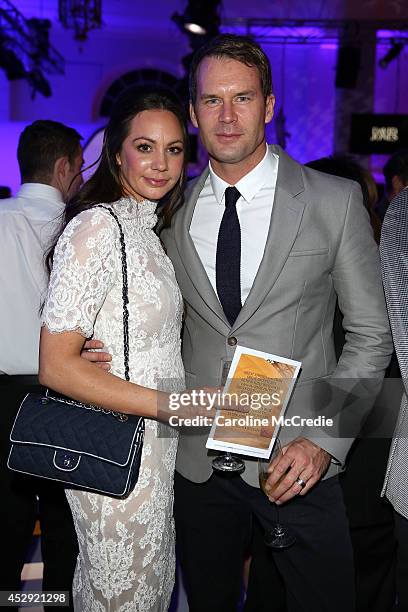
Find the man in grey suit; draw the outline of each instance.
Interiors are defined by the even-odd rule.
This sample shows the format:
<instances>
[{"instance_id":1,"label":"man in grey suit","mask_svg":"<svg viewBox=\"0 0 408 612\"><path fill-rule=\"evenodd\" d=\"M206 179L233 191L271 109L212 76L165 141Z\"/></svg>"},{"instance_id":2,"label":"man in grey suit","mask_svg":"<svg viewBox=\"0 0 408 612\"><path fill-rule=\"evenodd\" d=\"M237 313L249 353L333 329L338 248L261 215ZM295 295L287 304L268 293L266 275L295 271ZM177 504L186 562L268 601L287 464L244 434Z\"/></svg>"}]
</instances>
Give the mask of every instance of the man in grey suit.
<instances>
[{"instance_id":1,"label":"man in grey suit","mask_svg":"<svg viewBox=\"0 0 408 612\"><path fill-rule=\"evenodd\" d=\"M191 69L191 118L210 157L210 165L187 189L185 205L174 216L171 227L161 232L187 306L182 346L188 387L219 384L237 344L301 361L303 372L286 414L307 417L334 416L336 401L329 401L326 382L332 379L382 379L392 348L381 282L378 255L359 187L351 181L328 176L299 165L277 146L266 147L265 126L273 117L274 101L270 64L261 47L245 37L221 35L196 52ZM342 496L337 477L352 442L321 428L306 427L296 431L282 430L280 436L285 451L268 480L271 488L281 474L285 475L272 497L280 506L281 519L295 532L297 543L273 556L285 584L288 609L292 612L352 612L354 607L352 551ZM211 467L214 454L206 450L207 433L188 432L180 434L175 491L175 517L179 552L184 574L190 612L235 612L240 598L243 561L254 516L266 530L275 520L276 507L258 488L257 461L247 461L243 476L216 474ZM345 319L346 343L337 364L333 344L333 316L337 298ZM265 609L274 609L273 584ZM337 426L341 425L339 415L334 417Z\"/></svg>"},{"instance_id":2,"label":"man in grey suit","mask_svg":"<svg viewBox=\"0 0 408 612\"><path fill-rule=\"evenodd\" d=\"M394 509L395 527L398 544L397 553L397 583L398 605L396 610L408 610L408 447L408 403L407 399L408 357L408 264L408 186L401 185L400 192L392 200L383 221L380 249L383 279L390 321L404 390L398 419L391 446L383 492L390 501Z\"/></svg>"},{"instance_id":3,"label":"man in grey suit","mask_svg":"<svg viewBox=\"0 0 408 612\"><path fill-rule=\"evenodd\" d=\"M191 118L210 157L210 166L188 187L185 204L162 235L186 303L183 349L188 387L218 383L224 364L232 359L237 344L302 361L302 372L299 388L294 394L288 410L289 415L313 416L330 413L331 408L308 381L325 378L365 379L382 377L392 350L376 249L360 189L355 183L321 174L299 165L277 146L266 147L264 126L272 119L274 103L269 62L257 44L240 37L222 34L196 53L191 69ZM270 478L271 487L281 474L290 468L273 497L282 504L280 514L297 536L297 544L275 555L276 564L286 584L288 609L298 612L309 610L351 611L354 605L352 555L343 502L336 474L342 469L352 440L339 438L321 429L305 428L300 434L281 431L286 453ZM205 448L208 432L200 436L187 433L180 436L175 495L175 514L177 537L191 612L236 610L245 544L249 537L251 519L254 514L266 528L275 518L274 507L258 488L257 463L248 460L242 477L213 474L211 454ZM233 185L238 191L235 208L240 230L240 249L234 243L236 219L229 227L231 258L240 257L240 305L225 297L225 285L236 297L234 261L225 268L220 261L220 240L230 207L226 190ZM335 358L332 329L336 298L344 315L346 343L338 364ZM228 258L229 252L222 244L222 259ZM273 590L269 604L273 608Z\"/></svg>"}]
</instances>

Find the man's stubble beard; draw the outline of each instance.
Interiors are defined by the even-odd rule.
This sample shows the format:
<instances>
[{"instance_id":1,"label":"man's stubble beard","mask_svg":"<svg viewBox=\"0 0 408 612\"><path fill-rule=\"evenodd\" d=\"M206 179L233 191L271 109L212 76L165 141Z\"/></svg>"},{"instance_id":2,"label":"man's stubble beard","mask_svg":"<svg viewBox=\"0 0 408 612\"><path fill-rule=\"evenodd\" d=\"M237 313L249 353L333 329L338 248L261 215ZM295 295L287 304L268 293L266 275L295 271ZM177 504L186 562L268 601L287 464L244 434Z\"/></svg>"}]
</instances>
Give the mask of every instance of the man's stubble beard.
<instances>
[{"instance_id":1,"label":"man's stubble beard","mask_svg":"<svg viewBox=\"0 0 408 612\"><path fill-rule=\"evenodd\" d=\"M203 143L211 160L213 160L220 164L232 165L237 164L244 163L250 159L252 155L254 155L260 147L264 148L266 145L264 133L259 139L259 142L253 147L245 146L237 150L225 151L218 151L216 147L210 147L214 150L210 152L210 148ZM263 150L262 155L265 154Z\"/></svg>"}]
</instances>

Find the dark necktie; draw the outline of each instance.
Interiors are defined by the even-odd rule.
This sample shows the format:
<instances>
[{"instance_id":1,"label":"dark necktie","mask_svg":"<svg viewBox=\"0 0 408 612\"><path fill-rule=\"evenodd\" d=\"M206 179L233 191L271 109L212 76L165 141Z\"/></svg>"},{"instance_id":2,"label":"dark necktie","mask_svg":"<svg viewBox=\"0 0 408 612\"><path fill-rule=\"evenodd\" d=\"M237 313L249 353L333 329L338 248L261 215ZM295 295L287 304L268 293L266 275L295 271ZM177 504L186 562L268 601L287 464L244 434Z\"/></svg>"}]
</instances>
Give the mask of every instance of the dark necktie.
<instances>
[{"instance_id":1,"label":"dark necktie","mask_svg":"<svg viewBox=\"0 0 408 612\"><path fill-rule=\"evenodd\" d=\"M241 287L240 278L241 256L241 230L236 208L236 204L241 194L235 187L227 187L225 191L225 210L221 222L218 235L216 258L216 286L219 299L225 314L231 326L233 325L241 309Z\"/></svg>"}]
</instances>

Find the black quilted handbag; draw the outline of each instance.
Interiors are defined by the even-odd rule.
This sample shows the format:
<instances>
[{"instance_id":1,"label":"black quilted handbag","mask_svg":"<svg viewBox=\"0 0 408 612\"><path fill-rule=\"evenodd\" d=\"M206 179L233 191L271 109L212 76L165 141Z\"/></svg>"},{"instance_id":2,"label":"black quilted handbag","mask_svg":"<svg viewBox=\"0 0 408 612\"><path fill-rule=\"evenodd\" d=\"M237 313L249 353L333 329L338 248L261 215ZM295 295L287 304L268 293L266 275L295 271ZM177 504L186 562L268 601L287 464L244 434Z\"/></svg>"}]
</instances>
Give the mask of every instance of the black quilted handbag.
<instances>
[{"instance_id":1,"label":"black quilted handbag","mask_svg":"<svg viewBox=\"0 0 408 612\"><path fill-rule=\"evenodd\" d=\"M69 488L82 489L120 498L126 498L137 483L144 438L144 418L116 412L80 402L47 390L44 395L31 393L24 398L15 420L10 437L12 445L8 460L8 466L11 470L60 482ZM125 243L122 227L116 215L111 209L101 206L111 214L119 228L122 255L124 356L125 378L129 381L129 349L127 265Z\"/></svg>"}]
</instances>

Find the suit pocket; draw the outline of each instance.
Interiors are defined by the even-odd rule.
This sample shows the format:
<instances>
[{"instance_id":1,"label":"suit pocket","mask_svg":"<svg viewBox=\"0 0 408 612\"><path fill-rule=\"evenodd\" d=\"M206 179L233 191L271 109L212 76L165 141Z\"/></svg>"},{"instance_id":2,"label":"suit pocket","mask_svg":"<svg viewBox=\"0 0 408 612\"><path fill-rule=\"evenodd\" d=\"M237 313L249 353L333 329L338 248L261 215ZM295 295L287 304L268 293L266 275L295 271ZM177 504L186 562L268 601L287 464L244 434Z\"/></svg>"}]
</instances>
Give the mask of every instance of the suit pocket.
<instances>
[{"instance_id":1,"label":"suit pocket","mask_svg":"<svg viewBox=\"0 0 408 612\"><path fill-rule=\"evenodd\" d=\"M327 248L318 248L320 249L300 250L296 250L292 251L289 253L289 257L311 256L314 255L324 255L329 253L329 249Z\"/></svg>"}]
</instances>

